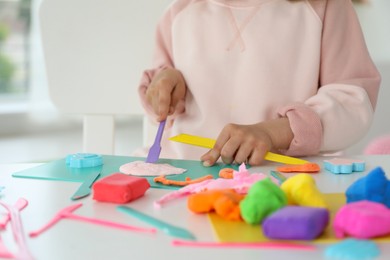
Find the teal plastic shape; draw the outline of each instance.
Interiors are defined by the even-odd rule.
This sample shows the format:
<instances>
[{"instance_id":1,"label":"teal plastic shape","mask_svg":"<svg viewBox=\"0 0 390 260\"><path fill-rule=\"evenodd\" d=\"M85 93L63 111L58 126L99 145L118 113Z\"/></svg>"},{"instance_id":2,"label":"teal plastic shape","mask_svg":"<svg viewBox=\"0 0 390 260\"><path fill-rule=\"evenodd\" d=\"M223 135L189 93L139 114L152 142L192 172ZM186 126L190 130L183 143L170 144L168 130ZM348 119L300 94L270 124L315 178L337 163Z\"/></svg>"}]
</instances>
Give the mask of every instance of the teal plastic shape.
<instances>
[{"instance_id":1,"label":"teal plastic shape","mask_svg":"<svg viewBox=\"0 0 390 260\"><path fill-rule=\"evenodd\" d=\"M66 157L66 165L67 165L72 168L85 168L94 167L98 166L103 165L103 159L101 155L89 153L77 153L75 154L71 154Z\"/></svg>"},{"instance_id":2,"label":"teal plastic shape","mask_svg":"<svg viewBox=\"0 0 390 260\"><path fill-rule=\"evenodd\" d=\"M332 173L337 174L349 174L355 172L361 172L365 170L365 162L361 160L355 159L334 158L330 160L324 160L324 168Z\"/></svg>"},{"instance_id":3,"label":"teal plastic shape","mask_svg":"<svg viewBox=\"0 0 390 260\"><path fill-rule=\"evenodd\" d=\"M124 164L134 161L145 161L145 158L141 157L115 156L113 155L102 155L104 165L94 167L82 168L74 168L67 166L65 158L46 163L23 171L13 173L11 176L21 178L29 178L47 180L65 181L74 182L84 182L89 175L97 172L101 172L100 178L107 176L119 171L119 167ZM164 159L160 158L158 162L162 164L167 163L175 167L187 169L186 173L169 176L169 179L183 181L188 177L194 179L211 174L215 178L219 178L219 171L223 168L231 167L238 171L238 165L229 165L218 163L210 167L204 167L201 161L191 160L184 160ZM159 188L176 190L182 187L169 186L154 182L154 177L145 177L153 188Z\"/></svg>"}]
</instances>

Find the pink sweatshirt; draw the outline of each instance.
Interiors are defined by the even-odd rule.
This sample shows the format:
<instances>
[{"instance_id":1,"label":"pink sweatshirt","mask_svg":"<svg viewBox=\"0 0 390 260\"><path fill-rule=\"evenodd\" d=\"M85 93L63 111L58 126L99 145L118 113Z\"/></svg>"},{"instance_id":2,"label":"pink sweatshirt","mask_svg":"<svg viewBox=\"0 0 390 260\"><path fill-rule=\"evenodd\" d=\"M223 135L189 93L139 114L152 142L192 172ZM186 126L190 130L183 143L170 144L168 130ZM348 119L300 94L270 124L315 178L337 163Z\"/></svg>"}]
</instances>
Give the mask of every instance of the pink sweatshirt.
<instances>
[{"instance_id":1,"label":"pink sweatshirt","mask_svg":"<svg viewBox=\"0 0 390 260\"><path fill-rule=\"evenodd\" d=\"M288 117L294 136L288 150L278 152L296 156L314 155L319 153L339 151L353 144L363 137L370 127L377 98L380 81L380 76L369 55L357 17L350 0L176 0L169 6L158 25L153 68L144 72L139 89L140 96L147 113L154 119L153 112L146 102L145 93L154 75L163 68L173 67L181 71L188 87L183 113L172 116L173 126L165 131L161 156L165 158L192 159L198 160L207 150L169 141L168 137L183 133L197 135L216 139L223 127L228 123L251 124L280 117Z\"/></svg>"}]
</instances>

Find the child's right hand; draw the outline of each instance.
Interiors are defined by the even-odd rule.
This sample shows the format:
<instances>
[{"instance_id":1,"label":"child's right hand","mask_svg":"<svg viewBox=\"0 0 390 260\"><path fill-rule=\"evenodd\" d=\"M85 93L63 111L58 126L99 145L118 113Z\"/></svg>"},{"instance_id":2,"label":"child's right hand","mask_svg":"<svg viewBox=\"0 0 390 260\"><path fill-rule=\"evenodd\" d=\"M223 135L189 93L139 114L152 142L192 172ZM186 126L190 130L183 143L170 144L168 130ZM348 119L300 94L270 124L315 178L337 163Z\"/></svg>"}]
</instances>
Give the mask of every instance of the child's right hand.
<instances>
[{"instance_id":1,"label":"child's right hand","mask_svg":"<svg viewBox=\"0 0 390 260\"><path fill-rule=\"evenodd\" d=\"M180 71L172 68L168 68L159 72L153 79L151 83L147 89L146 94L147 102L152 106L154 111L157 116L157 121L161 121L166 119L168 115L172 114L176 111L181 112L184 108L184 100L186 92L186 86L185 81Z\"/></svg>"}]
</instances>

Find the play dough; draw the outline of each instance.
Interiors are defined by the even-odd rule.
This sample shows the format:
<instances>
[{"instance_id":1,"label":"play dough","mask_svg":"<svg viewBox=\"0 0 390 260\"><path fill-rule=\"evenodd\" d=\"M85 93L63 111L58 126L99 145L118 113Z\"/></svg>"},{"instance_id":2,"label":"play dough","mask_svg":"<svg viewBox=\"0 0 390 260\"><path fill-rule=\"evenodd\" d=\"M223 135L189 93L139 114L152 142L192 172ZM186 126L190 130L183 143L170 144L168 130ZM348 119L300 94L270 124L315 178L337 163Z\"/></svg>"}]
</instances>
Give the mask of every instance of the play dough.
<instances>
[{"instance_id":1,"label":"play dough","mask_svg":"<svg viewBox=\"0 0 390 260\"><path fill-rule=\"evenodd\" d=\"M323 208L310 207L292 206L287 206L278 210L266 218L262 224L263 232L268 238L275 239L310 240L317 238L324 230L328 224L329 220L329 213L327 209Z\"/></svg>"},{"instance_id":2,"label":"play dough","mask_svg":"<svg viewBox=\"0 0 390 260\"><path fill-rule=\"evenodd\" d=\"M301 173L289 178L285 181L284 181L280 187L286 193L289 205L295 205L311 207L320 207L327 208L324 198L322 194L318 189L315 182L314 178L309 174Z\"/></svg>"},{"instance_id":3,"label":"play dough","mask_svg":"<svg viewBox=\"0 0 390 260\"><path fill-rule=\"evenodd\" d=\"M342 238L349 235L356 238L365 239L383 236L390 234L390 210L384 204L366 200L361 200L363 201L352 202L345 205L336 213L333 224L334 231L337 238Z\"/></svg>"},{"instance_id":4,"label":"play dough","mask_svg":"<svg viewBox=\"0 0 390 260\"><path fill-rule=\"evenodd\" d=\"M346 191L347 203L355 202L365 200L381 203L390 208L390 180L388 180L385 173L381 167L377 167L370 172L365 176L359 179L352 184Z\"/></svg>"},{"instance_id":5,"label":"play dough","mask_svg":"<svg viewBox=\"0 0 390 260\"><path fill-rule=\"evenodd\" d=\"M241 216L246 223L253 224L260 224L264 218L283 207L287 205L287 199L285 193L281 190L279 186L274 183L268 178L266 178L257 182L251 186L246 197L240 202L240 206Z\"/></svg>"},{"instance_id":6,"label":"play dough","mask_svg":"<svg viewBox=\"0 0 390 260\"><path fill-rule=\"evenodd\" d=\"M192 194L201 192L207 190L232 189L241 194L246 194L252 185L258 181L269 177L263 173L250 173L246 168L245 164L241 164L238 171L233 171L233 179L226 179L222 178L212 179L205 180L201 182L188 185L180 189L166 194L156 201L155 202L155 207L161 207L165 203L172 200ZM271 181L276 185L278 182L278 180L271 176Z\"/></svg>"},{"instance_id":7,"label":"play dough","mask_svg":"<svg viewBox=\"0 0 390 260\"><path fill-rule=\"evenodd\" d=\"M207 190L199 193L193 194L188 197L187 204L189 210L195 213L203 213L216 212L216 214L227 220L237 221L242 220L241 217L239 205L240 202L244 197L246 195L240 194L233 189L224 189L222 190Z\"/></svg>"},{"instance_id":8,"label":"play dough","mask_svg":"<svg viewBox=\"0 0 390 260\"><path fill-rule=\"evenodd\" d=\"M102 202L106 202L117 203L121 204L129 202L143 196L146 191L150 188L150 184L145 178L126 175L121 173L114 173L95 182L92 187L93 191L93 199Z\"/></svg>"},{"instance_id":9,"label":"play dough","mask_svg":"<svg viewBox=\"0 0 390 260\"><path fill-rule=\"evenodd\" d=\"M179 168L175 167L169 164L145 163L147 162L141 161L134 161L120 166L119 171L125 174L139 176L153 176L168 175L172 175L184 173L187 169Z\"/></svg>"},{"instance_id":10,"label":"play dough","mask_svg":"<svg viewBox=\"0 0 390 260\"><path fill-rule=\"evenodd\" d=\"M334 244L325 249L325 258L328 259L363 260L372 259L376 259L380 254L380 250L378 246L377 246L375 242L368 240L354 239L346 239L338 243Z\"/></svg>"}]
</instances>

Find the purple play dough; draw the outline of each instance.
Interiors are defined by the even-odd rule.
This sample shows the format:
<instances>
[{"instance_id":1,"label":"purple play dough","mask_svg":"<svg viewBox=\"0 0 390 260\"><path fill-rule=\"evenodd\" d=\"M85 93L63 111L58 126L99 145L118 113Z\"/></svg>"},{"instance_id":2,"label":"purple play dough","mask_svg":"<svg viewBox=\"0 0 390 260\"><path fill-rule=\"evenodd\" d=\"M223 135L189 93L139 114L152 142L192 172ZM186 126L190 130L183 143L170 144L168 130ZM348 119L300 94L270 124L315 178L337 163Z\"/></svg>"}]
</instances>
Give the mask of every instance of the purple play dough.
<instances>
[{"instance_id":1,"label":"purple play dough","mask_svg":"<svg viewBox=\"0 0 390 260\"><path fill-rule=\"evenodd\" d=\"M263 222L262 227L264 235L272 239L280 239L303 240L310 240L314 239L320 235L329 223L329 211L325 208L306 207L296 206L286 206L267 217Z\"/></svg>"}]
</instances>

